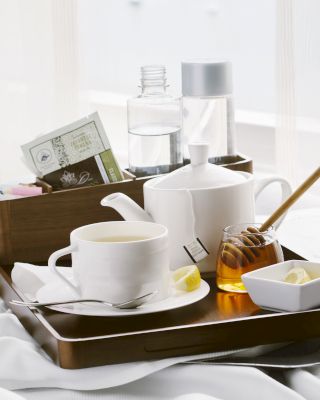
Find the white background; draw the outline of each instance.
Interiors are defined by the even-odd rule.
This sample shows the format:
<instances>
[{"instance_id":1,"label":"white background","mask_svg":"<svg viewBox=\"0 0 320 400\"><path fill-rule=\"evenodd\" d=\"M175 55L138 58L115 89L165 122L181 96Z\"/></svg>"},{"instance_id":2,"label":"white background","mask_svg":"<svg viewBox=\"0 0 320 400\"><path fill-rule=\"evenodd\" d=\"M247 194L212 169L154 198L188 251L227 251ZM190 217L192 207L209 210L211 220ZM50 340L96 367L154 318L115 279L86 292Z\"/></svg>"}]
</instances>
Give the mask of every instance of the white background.
<instances>
[{"instance_id":1,"label":"white background","mask_svg":"<svg viewBox=\"0 0 320 400\"><path fill-rule=\"evenodd\" d=\"M275 49L275 0L259 1L259 7L254 0L139 0L135 1L125 0L79 0L80 39L83 64L81 70L83 87L87 89L136 94L137 90L140 66L146 64L163 64L167 66L169 83L173 93L180 94L181 87L180 66L181 60L191 58L207 58L228 59L233 62L234 74L234 89L239 109L268 112L275 112L274 75Z\"/></svg>"},{"instance_id":2,"label":"white background","mask_svg":"<svg viewBox=\"0 0 320 400\"><path fill-rule=\"evenodd\" d=\"M276 172L300 181L319 164L320 130L320 109L318 100L320 89L320 53L318 16L320 12L320 2L316 0L294 1L266 0L29 0L0 0L0 121L2 130L0 134L0 183L26 175L28 171L21 161L20 145L50 131L96 110L100 113L113 148L120 158L125 160L127 151L126 98L138 94L139 70L141 65L159 63L167 65L169 90L174 95L180 96L180 63L182 59L202 57L227 58L233 62L238 150L254 159L255 169L269 173ZM289 99L294 104L291 108L298 125L298 134L279 145L275 129L279 109L279 82L277 71L282 62L278 47L279 41L279 26L290 32L287 21L288 13L283 15L279 25L279 4L293 5L292 31L285 48L284 60L293 67L292 80L288 84L295 87ZM282 155L281 150L292 144L293 152ZM286 54L292 49L294 54L290 61ZM279 161L291 168L279 168Z\"/></svg>"}]
</instances>

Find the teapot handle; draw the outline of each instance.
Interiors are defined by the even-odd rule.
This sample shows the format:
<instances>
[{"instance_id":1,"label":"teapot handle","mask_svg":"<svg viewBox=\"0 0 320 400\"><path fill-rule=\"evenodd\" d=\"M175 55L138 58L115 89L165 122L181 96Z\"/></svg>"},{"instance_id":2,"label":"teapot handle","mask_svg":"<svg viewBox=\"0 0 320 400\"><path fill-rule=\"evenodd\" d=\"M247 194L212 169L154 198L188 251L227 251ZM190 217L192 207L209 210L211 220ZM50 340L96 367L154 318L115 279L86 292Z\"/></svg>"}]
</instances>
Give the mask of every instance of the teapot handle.
<instances>
[{"instance_id":1,"label":"teapot handle","mask_svg":"<svg viewBox=\"0 0 320 400\"><path fill-rule=\"evenodd\" d=\"M284 178L275 176L271 176L273 177L262 178L255 181L255 188L254 190L255 200L267 186L275 182L279 182L281 185L282 195L281 203L283 203L292 193L292 188L289 182ZM274 224L274 228L277 229L280 225L284 219L287 213L286 213Z\"/></svg>"}]
</instances>

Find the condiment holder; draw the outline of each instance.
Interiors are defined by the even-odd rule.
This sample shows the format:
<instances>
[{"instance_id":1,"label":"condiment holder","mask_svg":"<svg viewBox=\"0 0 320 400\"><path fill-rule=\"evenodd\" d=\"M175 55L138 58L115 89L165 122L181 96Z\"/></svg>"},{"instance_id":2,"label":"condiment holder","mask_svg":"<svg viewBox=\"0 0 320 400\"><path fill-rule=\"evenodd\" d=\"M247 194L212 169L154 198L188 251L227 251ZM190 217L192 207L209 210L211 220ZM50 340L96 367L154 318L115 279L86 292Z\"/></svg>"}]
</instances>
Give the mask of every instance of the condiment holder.
<instances>
[{"instance_id":1,"label":"condiment holder","mask_svg":"<svg viewBox=\"0 0 320 400\"><path fill-rule=\"evenodd\" d=\"M241 278L253 302L260 307L269 310L297 312L312 309L320 306L320 263L298 260L290 260L259 269L243 274ZM296 267L302 268L307 272L311 279L309 282L298 284L285 282L284 280L289 271Z\"/></svg>"}]
</instances>

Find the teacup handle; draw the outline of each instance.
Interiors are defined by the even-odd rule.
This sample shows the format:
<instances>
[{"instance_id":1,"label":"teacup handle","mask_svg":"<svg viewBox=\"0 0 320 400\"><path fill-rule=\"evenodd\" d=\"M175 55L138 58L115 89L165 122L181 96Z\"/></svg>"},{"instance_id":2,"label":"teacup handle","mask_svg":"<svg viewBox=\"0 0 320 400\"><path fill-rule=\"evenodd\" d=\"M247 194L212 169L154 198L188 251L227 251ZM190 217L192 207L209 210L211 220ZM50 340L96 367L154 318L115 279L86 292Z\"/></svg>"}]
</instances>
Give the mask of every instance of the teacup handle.
<instances>
[{"instance_id":1,"label":"teacup handle","mask_svg":"<svg viewBox=\"0 0 320 400\"><path fill-rule=\"evenodd\" d=\"M282 204L292 193L292 188L290 184L287 179L280 177L275 176L271 177L263 178L257 180L255 183L255 200L259 196L262 191L269 185L275 182L279 182L281 185L282 195ZM285 213L276 223L275 221L274 228L276 229L278 228L284 219L287 213Z\"/></svg>"},{"instance_id":2,"label":"teacup handle","mask_svg":"<svg viewBox=\"0 0 320 400\"><path fill-rule=\"evenodd\" d=\"M77 249L77 248L76 244L71 244L71 245L56 251L50 255L48 262L49 270L53 273L69 287L78 297L80 294L80 290L77 286L72 284L64 275L59 272L57 267L56 264L57 260L61 257L70 254Z\"/></svg>"}]
</instances>

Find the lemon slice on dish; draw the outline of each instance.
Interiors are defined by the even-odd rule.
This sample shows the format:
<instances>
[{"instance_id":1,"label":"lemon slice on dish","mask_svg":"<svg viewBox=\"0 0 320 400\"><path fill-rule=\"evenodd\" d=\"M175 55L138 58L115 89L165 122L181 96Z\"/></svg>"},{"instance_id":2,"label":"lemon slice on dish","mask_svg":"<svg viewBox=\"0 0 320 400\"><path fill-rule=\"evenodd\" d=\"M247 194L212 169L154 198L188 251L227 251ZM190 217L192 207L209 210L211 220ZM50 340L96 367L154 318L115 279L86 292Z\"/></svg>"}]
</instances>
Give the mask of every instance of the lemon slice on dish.
<instances>
[{"instance_id":1,"label":"lemon slice on dish","mask_svg":"<svg viewBox=\"0 0 320 400\"><path fill-rule=\"evenodd\" d=\"M189 292L195 290L199 288L201 283L201 278L199 270L196 265L185 266L177 269L178 270L173 271L172 276L175 288L179 290Z\"/></svg>"},{"instance_id":2,"label":"lemon slice on dish","mask_svg":"<svg viewBox=\"0 0 320 400\"><path fill-rule=\"evenodd\" d=\"M302 284L311 281L311 279L309 275L305 269L300 267L295 267L288 271L288 272L284 279L284 282L296 284Z\"/></svg>"}]
</instances>

